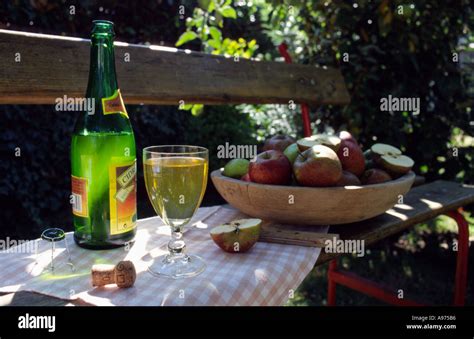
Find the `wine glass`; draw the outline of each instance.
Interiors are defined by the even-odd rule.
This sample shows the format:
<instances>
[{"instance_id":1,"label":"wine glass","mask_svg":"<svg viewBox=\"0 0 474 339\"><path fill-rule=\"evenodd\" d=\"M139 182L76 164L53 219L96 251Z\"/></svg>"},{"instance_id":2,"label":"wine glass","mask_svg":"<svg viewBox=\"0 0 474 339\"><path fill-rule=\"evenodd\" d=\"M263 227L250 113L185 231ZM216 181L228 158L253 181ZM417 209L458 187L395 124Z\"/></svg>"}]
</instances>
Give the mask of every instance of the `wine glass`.
<instances>
[{"instance_id":1,"label":"wine glass","mask_svg":"<svg viewBox=\"0 0 474 339\"><path fill-rule=\"evenodd\" d=\"M162 146L151 146L143 149L143 157L145 184L150 201L155 211L167 226L171 226L171 239L168 244L169 253L153 262L148 269L153 275L170 277L174 279L194 276L204 271L206 266L203 260L198 256L185 253L185 243L183 239L183 228L190 220L200 205L206 189L208 172L208 149L198 146L176 145L164 145Z\"/></svg>"}]
</instances>

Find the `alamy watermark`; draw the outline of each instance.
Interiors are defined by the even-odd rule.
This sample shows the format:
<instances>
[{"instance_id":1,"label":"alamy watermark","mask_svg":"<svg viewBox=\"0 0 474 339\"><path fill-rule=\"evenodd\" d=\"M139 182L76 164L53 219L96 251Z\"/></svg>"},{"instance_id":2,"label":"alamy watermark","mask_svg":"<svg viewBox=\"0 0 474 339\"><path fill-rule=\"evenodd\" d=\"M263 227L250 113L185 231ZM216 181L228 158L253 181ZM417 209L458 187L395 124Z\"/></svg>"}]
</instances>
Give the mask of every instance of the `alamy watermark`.
<instances>
[{"instance_id":1,"label":"alamy watermark","mask_svg":"<svg viewBox=\"0 0 474 339\"><path fill-rule=\"evenodd\" d=\"M391 112L399 111L403 111L412 112L415 114L419 114L420 110L420 97L405 98L407 97L393 97L392 95L388 95L388 97L382 97L380 100L380 111L393 111Z\"/></svg>"},{"instance_id":2,"label":"alamy watermark","mask_svg":"<svg viewBox=\"0 0 474 339\"><path fill-rule=\"evenodd\" d=\"M5 253L18 253L33 254L37 253L38 246L38 242L34 240L21 240L11 239L9 236L4 239L0 239L0 254Z\"/></svg>"},{"instance_id":3,"label":"alamy watermark","mask_svg":"<svg viewBox=\"0 0 474 339\"><path fill-rule=\"evenodd\" d=\"M58 111L82 112L86 112L90 115L93 115L95 112L95 98L79 98L69 97L65 94L63 97L59 97L55 99L55 110Z\"/></svg>"},{"instance_id":4,"label":"alamy watermark","mask_svg":"<svg viewBox=\"0 0 474 339\"><path fill-rule=\"evenodd\" d=\"M28 312L24 315L18 317L18 329L45 329L49 332L55 332L56 324L56 319L54 315L53 316L47 315L49 316L30 315Z\"/></svg>"},{"instance_id":5,"label":"alamy watermark","mask_svg":"<svg viewBox=\"0 0 474 339\"><path fill-rule=\"evenodd\" d=\"M365 254L365 240L343 240L335 238L325 240L324 244L326 253L356 253L357 257L363 257Z\"/></svg>"},{"instance_id":6,"label":"alamy watermark","mask_svg":"<svg viewBox=\"0 0 474 339\"><path fill-rule=\"evenodd\" d=\"M227 142L223 145L217 145L217 157L220 159L234 159L236 158L251 159L255 158L257 154L257 145L232 145Z\"/></svg>"}]
</instances>

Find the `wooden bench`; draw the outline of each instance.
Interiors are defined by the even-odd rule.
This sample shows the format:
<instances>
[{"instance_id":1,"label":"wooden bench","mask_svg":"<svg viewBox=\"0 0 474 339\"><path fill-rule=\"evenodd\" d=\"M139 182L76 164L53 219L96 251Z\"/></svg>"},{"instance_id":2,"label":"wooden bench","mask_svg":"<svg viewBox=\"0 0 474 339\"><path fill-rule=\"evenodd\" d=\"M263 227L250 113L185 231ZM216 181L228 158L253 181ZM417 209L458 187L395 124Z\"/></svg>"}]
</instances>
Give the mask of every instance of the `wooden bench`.
<instances>
[{"instance_id":1,"label":"wooden bench","mask_svg":"<svg viewBox=\"0 0 474 339\"><path fill-rule=\"evenodd\" d=\"M116 42L116 62L119 81L125 102L129 104L153 104L178 105L182 103L224 104L243 103L303 103L303 116L305 135L310 133L307 104L348 104L350 99L341 74L337 69L275 62L262 62L251 60L241 60L157 46L134 45ZM62 96L79 97L84 95L87 80L89 63L89 41L84 39L0 30L0 104L54 104L55 99ZM467 281L468 225L456 209L474 202L474 187L443 181L437 181L413 189L406 195L404 203L382 215L367 221L349 225L331 226L330 233L338 233L341 239L363 240L369 245L441 214L447 214L456 219L460 230L457 263L455 305L463 305ZM416 303L395 298L391 292L367 280L337 269L335 258L339 255L322 253L317 262L318 266L331 260L328 276L328 305L335 305L335 285L341 284L390 303L407 305ZM65 301L24 291L0 297L0 305L83 305L83 303ZM282 44L280 51L287 62L291 61ZM124 56L126 52L133 62L126 62Z\"/></svg>"},{"instance_id":2,"label":"wooden bench","mask_svg":"<svg viewBox=\"0 0 474 339\"><path fill-rule=\"evenodd\" d=\"M404 204L399 204L384 214L369 220L349 225L343 225L331 226L329 232L339 234L340 239L359 240L364 240L366 246L398 233L416 224L424 222L445 213L456 221L458 228L458 243L453 304L457 306L464 305L467 285L468 258L469 244L469 227L459 210L464 206L474 203L474 186L464 185L447 181L436 181L431 183L413 188L404 198ZM336 284L340 284L388 303L397 305L414 306L419 306L419 303L411 300L398 298L393 289L381 284L377 284L367 279L359 277L352 273L338 270L336 254L322 253L318 259L317 265L330 261L328 273L328 305L335 305L335 298Z\"/></svg>"}]
</instances>

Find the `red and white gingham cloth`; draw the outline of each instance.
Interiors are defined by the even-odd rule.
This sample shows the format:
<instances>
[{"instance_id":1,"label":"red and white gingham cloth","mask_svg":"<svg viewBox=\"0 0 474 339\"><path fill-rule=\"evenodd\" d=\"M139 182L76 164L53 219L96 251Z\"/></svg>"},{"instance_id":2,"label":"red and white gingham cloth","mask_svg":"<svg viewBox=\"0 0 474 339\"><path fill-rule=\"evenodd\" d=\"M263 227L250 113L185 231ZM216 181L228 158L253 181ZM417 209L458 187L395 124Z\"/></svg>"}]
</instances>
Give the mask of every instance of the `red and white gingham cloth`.
<instances>
[{"instance_id":1,"label":"red and white gingham cloth","mask_svg":"<svg viewBox=\"0 0 474 339\"><path fill-rule=\"evenodd\" d=\"M111 250L95 251L83 249L74 244L72 233L67 233L67 239L75 272L61 271L55 275L40 274L50 257L50 244L39 240L39 254L21 253L0 253L0 292L32 291L68 300L80 299L94 305L147 306L170 305L204 305L211 306L226 305L230 306L247 305L282 305L293 295L295 290L313 267L321 250L316 248L258 242L252 249L245 253L231 254L224 252L214 244L209 234L209 229L219 224L245 216L238 211L228 206L215 206L199 209L192 221L193 226L184 233L188 253L197 254L203 258L207 265L206 271L195 277L176 280L163 277L156 277L147 272L147 263L155 257L164 254L170 231L158 217L139 220L135 244L129 249L123 248ZM116 264L121 260L132 260L137 268L137 277L134 287L121 290L113 285L97 288L91 287L90 270L92 265L98 263ZM60 268L66 269L65 263L67 257L63 242L59 242L56 261ZM322 226L320 232L327 232L327 227Z\"/></svg>"}]
</instances>

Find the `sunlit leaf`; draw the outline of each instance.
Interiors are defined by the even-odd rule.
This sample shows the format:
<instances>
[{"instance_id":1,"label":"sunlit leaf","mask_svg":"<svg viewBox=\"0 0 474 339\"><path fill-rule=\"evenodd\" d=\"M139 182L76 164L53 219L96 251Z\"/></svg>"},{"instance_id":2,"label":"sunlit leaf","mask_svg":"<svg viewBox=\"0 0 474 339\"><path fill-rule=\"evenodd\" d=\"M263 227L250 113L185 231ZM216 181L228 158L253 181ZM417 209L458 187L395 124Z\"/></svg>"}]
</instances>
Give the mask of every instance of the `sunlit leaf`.
<instances>
[{"instance_id":1,"label":"sunlit leaf","mask_svg":"<svg viewBox=\"0 0 474 339\"><path fill-rule=\"evenodd\" d=\"M181 35L175 45L178 46L180 46L197 38L198 37L196 33L192 31L186 31Z\"/></svg>"},{"instance_id":2,"label":"sunlit leaf","mask_svg":"<svg viewBox=\"0 0 474 339\"><path fill-rule=\"evenodd\" d=\"M203 10L207 11L211 2L211 0L198 0L199 8L200 6Z\"/></svg>"},{"instance_id":3,"label":"sunlit leaf","mask_svg":"<svg viewBox=\"0 0 474 339\"><path fill-rule=\"evenodd\" d=\"M181 110L186 110L188 111L192 109L193 105L194 104L187 104L177 107Z\"/></svg>"},{"instance_id":4,"label":"sunlit leaf","mask_svg":"<svg viewBox=\"0 0 474 339\"><path fill-rule=\"evenodd\" d=\"M211 36L213 39L214 40L220 41L222 39L222 35L221 31L217 28L213 26L209 28L209 32Z\"/></svg>"},{"instance_id":5,"label":"sunlit leaf","mask_svg":"<svg viewBox=\"0 0 474 339\"><path fill-rule=\"evenodd\" d=\"M219 40L211 39L213 40L209 40L208 39L207 44L210 46L214 49L216 50L221 48L221 42Z\"/></svg>"},{"instance_id":6,"label":"sunlit leaf","mask_svg":"<svg viewBox=\"0 0 474 339\"><path fill-rule=\"evenodd\" d=\"M200 104L194 104L191 110L192 115L195 116L199 116L203 111L204 105Z\"/></svg>"},{"instance_id":7,"label":"sunlit leaf","mask_svg":"<svg viewBox=\"0 0 474 339\"><path fill-rule=\"evenodd\" d=\"M230 18L235 19L237 18L237 15L235 9L230 6L226 6L222 8L219 11L222 16L226 18Z\"/></svg>"}]
</instances>

